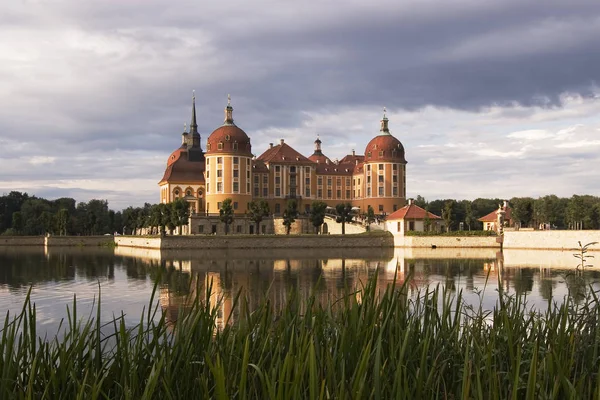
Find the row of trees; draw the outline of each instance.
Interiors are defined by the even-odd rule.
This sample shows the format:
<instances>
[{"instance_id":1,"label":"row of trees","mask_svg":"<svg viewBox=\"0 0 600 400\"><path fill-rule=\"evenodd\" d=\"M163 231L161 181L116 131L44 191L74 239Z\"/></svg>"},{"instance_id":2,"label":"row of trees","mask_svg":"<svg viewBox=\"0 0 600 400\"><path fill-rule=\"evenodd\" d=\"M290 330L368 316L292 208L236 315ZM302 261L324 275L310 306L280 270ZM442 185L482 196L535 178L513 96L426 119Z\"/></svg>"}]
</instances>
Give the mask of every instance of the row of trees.
<instances>
[{"instance_id":1,"label":"row of trees","mask_svg":"<svg viewBox=\"0 0 600 400\"><path fill-rule=\"evenodd\" d=\"M574 195L569 198L563 198L553 195L547 195L536 199L529 197L515 197L509 200L513 220L518 227L525 227L538 228L541 224L546 224L556 229L600 229L600 197L588 195ZM441 216L449 230L459 230L461 221L464 230L482 229L482 223L477 220L497 209L503 201L502 199L487 199L479 198L472 201L468 200L443 199L441 200L427 201L421 196L417 196L415 204L437 215Z\"/></svg>"}]
</instances>

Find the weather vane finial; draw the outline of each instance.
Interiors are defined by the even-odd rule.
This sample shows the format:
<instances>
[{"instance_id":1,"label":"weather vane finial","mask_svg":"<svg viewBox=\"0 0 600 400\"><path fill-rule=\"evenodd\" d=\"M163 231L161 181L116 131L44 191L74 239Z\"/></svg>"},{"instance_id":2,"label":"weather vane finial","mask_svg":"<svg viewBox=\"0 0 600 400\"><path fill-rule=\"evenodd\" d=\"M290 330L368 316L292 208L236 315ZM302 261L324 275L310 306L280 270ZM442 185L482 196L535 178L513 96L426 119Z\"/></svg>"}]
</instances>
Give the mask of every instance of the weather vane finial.
<instances>
[{"instance_id":1,"label":"weather vane finial","mask_svg":"<svg viewBox=\"0 0 600 400\"><path fill-rule=\"evenodd\" d=\"M193 90L193 100L195 100L195 90Z\"/></svg>"},{"instance_id":2,"label":"weather vane finial","mask_svg":"<svg viewBox=\"0 0 600 400\"><path fill-rule=\"evenodd\" d=\"M187 132L187 123L184 123L184 132Z\"/></svg>"},{"instance_id":3,"label":"weather vane finial","mask_svg":"<svg viewBox=\"0 0 600 400\"><path fill-rule=\"evenodd\" d=\"M383 109L384 117L386 117L386 108L384 105Z\"/></svg>"},{"instance_id":4,"label":"weather vane finial","mask_svg":"<svg viewBox=\"0 0 600 400\"><path fill-rule=\"evenodd\" d=\"M228 94L228 106L232 105L231 104L231 96L232 95Z\"/></svg>"}]
</instances>

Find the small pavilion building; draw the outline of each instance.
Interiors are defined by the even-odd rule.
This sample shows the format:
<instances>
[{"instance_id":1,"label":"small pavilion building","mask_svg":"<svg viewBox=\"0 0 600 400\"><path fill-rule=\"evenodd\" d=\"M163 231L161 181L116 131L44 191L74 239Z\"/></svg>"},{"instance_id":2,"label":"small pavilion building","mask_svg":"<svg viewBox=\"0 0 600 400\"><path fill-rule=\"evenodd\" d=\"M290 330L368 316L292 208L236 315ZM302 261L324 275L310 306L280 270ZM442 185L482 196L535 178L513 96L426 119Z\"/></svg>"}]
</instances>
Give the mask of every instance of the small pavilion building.
<instances>
[{"instance_id":1,"label":"small pavilion building","mask_svg":"<svg viewBox=\"0 0 600 400\"><path fill-rule=\"evenodd\" d=\"M509 206L507 201L504 201L502 206L500 206L498 210L495 210L477 220L483 223L483 230L498 231L498 213L499 209L504 210L504 227L512 227L513 223L511 213L511 209Z\"/></svg>"},{"instance_id":2,"label":"small pavilion building","mask_svg":"<svg viewBox=\"0 0 600 400\"><path fill-rule=\"evenodd\" d=\"M386 230L394 234L404 235L407 231L440 231L442 227L442 218L414 204L410 198L407 205L399 209L388 216L385 223Z\"/></svg>"}]
</instances>

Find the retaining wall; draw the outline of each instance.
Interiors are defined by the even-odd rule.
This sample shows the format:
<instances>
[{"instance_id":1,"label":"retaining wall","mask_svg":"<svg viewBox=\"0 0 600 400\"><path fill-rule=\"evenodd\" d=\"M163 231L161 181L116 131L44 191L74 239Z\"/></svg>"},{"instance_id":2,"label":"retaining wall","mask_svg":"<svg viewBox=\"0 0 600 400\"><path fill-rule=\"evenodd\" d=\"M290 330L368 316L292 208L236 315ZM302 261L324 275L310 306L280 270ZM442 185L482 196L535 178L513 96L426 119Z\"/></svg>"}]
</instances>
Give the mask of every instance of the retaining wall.
<instances>
[{"instance_id":1,"label":"retaining wall","mask_svg":"<svg viewBox=\"0 0 600 400\"><path fill-rule=\"evenodd\" d=\"M313 248L371 248L394 247L392 235L376 235L372 236L366 235L355 236L343 235L289 236L169 236L162 238L152 238L119 236L114 238L116 246L161 249L165 250L172 249L258 249Z\"/></svg>"},{"instance_id":2,"label":"retaining wall","mask_svg":"<svg viewBox=\"0 0 600 400\"><path fill-rule=\"evenodd\" d=\"M44 236L0 236L0 246L44 246Z\"/></svg>"},{"instance_id":3,"label":"retaining wall","mask_svg":"<svg viewBox=\"0 0 600 400\"><path fill-rule=\"evenodd\" d=\"M434 246L437 248L495 248L500 249L500 244L496 242L496 237L482 236L412 236L394 235L394 245L397 247L422 248L431 248Z\"/></svg>"},{"instance_id":4,"label":"retaining wall","mask_svg":"<svg viewBox=\"0 0 600 400\"><path fill-rule=\"evenodd\" d=\"M600 242L600 231L596 230L550 230L546 231L506 231L504 234L504 249L529 249L552 250L570 250L579 248L578 241L581 241L582 245L592 242ZM600 251L600 245L590 246L590 250Z\"/></svg>"},{"instance_id":5,"label":"retaining wall","mask_svg":"<svg viewBox=\"0 0 600 400\"><path fill-rule=\"evenodd\" d=\"M90 246L113 245L113 236L51 236L49 237L45 237L45 245L49 247L59 246L63 247L76 246Z\"/></svg>"}]
</instances>

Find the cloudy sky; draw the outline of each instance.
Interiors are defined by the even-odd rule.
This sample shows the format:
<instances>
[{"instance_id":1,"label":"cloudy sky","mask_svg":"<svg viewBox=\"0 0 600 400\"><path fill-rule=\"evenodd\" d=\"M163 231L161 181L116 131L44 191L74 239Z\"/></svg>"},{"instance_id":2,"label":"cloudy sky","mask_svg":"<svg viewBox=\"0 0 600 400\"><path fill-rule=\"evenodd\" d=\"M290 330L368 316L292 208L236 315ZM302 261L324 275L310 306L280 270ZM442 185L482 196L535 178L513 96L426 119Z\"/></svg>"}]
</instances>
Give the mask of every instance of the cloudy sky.
<instances>
[{"instance_id":1,"label":"cloudy sky","mask_svg":"<svg viewBox=\"0 0 600 400\"><path fill-rule=\"evenodd\" d=\"M189 123L192 91L196 89L199 124L204 148L207 135L222 123L227 94L231 93L236 123L249 134L256 155L281 138L306 155L310 155L317 133L329 158L341 158L355 148L359 153L378 131L383 106L387 107L391 132L404 143L408 163L407 196L423 195L428 199L556 195L600 194L600 3L596 0L377 0L229 1L177 0L9 0L0 2L0 193L15 189L50 198L69 196L83 202L92 198L108 199L114 209L158 201L158 187L169 153L179 146L183 124Z\"/></svg>"}]
</instances>

